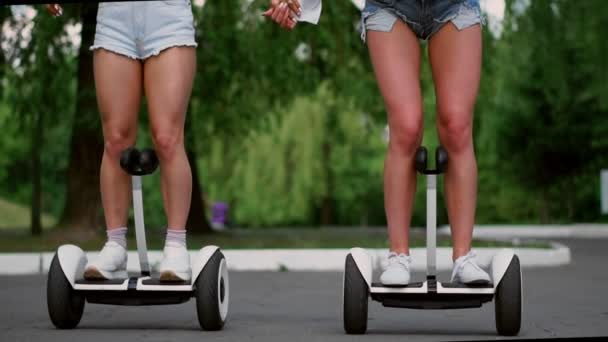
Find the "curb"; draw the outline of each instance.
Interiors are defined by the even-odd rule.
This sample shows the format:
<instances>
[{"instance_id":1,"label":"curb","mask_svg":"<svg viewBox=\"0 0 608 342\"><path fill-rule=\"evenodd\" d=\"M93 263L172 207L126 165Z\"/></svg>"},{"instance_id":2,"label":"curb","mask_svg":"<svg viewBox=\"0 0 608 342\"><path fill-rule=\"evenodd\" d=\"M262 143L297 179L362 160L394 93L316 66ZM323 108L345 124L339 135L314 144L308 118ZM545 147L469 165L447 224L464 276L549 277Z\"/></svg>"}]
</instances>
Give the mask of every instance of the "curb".
<instances>
[{"instance_id":1,"label":"curb","mask_svg":"<svg viewBox=\"0 0 608 342\"><path fill-rule=\"evenodd\" d=\"M344 266L344 260L350 249L253 249L249 250L223 250L230 270L239 271L342 271ZM46 252L42 253L12 253L0 254L0 275L14 275L45 274L48 270L55 252ZM515 252L519 257L523 268L557 266L569 264L571 259L570 249L562 244L552 243L552 249L526 248L514 248ZM437 269L443 271L452 269L452 248L437 248ZM413 248L410 252L412 259L412 269L417 271L426 270L426 248ZM498 252L501 248L475 248L479 265L485 268L489 266L493 255ZM384 249L367 249L368 253L372 256L374 268L379 268L388 255L388 251ZM138 253L132 250L128 255L127 270L131 272L139 272ZM162 257L162 251L148 251L150 265L155 269ZM98 252L87 252L87 258L92 259ZM193 258L198 251L193 250L189 252Z\"/></svg>"},{"instance_id":2,"label":"curb","mask_svg":"<svg viewBox=\"0 0 608 342\"><path fill-rule=\"evenodd\" d=\"M519 226L509 225L485 225L475 226L473 232L473 238L479 238L502 239L525 238L580 238L585 239L608 238L608 225L600 224L574 224L570 225L523 225ZM447 225L438 228L437 233L446 236L450 236L450 227Z\"/></svg>"}]
</instances>

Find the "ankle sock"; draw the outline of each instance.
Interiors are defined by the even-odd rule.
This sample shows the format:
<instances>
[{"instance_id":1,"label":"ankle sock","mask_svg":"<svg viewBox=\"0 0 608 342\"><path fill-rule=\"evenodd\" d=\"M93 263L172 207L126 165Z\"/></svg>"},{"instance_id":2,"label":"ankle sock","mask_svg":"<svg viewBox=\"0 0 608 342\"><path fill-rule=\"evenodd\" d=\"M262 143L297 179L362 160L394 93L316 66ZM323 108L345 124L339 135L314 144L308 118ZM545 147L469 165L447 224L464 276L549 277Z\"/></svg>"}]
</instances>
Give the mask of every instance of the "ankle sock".
<instances>
[{"instance_id":1,"label":"ankle sock","mask_svg":"<svg viewBox=\"0 0 608 342\"><path fill-rule=\"evenodd\" d=\"M109 229L106 231L108 240L108 242L113 241L117 243L121 246L126 249L127 245L126 235L127 231L127 227L121 227L119 228Z\"/></svg>"},{"instance_id":2,"label":"ankle sock","mask_svg":"<svg viewBox=\"0 0 608 342\"><path fill-rule=\"evenodd\" d=\"M184 247L186 247L186 230L184 229L172 229L168 228L167 230L166 239L165 245L170 242L173 243L178 244Z\"/></svg>"}]
</instances>

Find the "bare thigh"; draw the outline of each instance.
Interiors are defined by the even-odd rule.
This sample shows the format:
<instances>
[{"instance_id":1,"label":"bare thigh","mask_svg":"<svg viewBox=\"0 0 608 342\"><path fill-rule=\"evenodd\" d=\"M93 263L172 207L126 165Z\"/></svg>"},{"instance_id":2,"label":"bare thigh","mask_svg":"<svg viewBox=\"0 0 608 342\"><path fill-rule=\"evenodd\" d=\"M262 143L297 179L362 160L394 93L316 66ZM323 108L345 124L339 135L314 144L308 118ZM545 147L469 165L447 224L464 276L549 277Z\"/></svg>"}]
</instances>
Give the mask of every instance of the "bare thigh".
<instances>
[{"instance_id":1,"label":"bare thigh","mask_svg":"<svg viewBox=\"0 0 608 342\"><path fill-rule=\"evenodd\" d=\"M400 121L405 120L404 115L412 116L411 121L420 122L422 114L422 103L419 78L420 58L420 48L418 40L413 32L399 19L395 24L391 32L367 31L369 52L376 77L388 114L389 124L393 130L399 129Z\"/></svg>"},{"instance_id":2,"label":"bare thigh","mask_svg":"<svg viewBox=\"0 0 608 342\"><path fill-rule=\"evenodd\" d=\"M367 36L369 50L377 81L384 100L387 112L390 131L389 145L384 168L384 198L391 252L409 253L408 229L410 224L415 188L415 172L413 166L413 155L421 139L422 125L422 104L419 81L420 51L418 40L412 31L402 21L398 20L390 32L368 31Z\"/></svg>"},{"instance_id":3,"label":"bare thigh","mask_svg":"<svg viewBox=\"0 0 608 342\"><path fill-rule=\"evenodd\" d=\"M94 70L97 100L101 116L105 141L111 143L126 137L134 138L137 130L137 117L141 103L142 91L142 67L140 62L102 49L94 52Z\"/></svg>"},{"instance_id":4,"label":"bare thigh","mask_svg":"<svg viewBox=\"0 0 608 342\"><path fill-rule=\"evenodd\" d=\"M449 23L433 36L429 43L429 54L435 87L439 123L440 127L462 126L457 128L471 128L472 115L480 81L482 48L481 35L481 28L478 24L458 32L455 26Z\"/></svg>"},{"instance_id":5,"label":"bare thigh","mask_svg":"<svg viewBox=\"0 0 608 342\"><path fill-rule=\"evenodd\" d=\"M193 47L174 47L163 52L158 56L148 59L145 64L145 73L144 84L153 136L168 139L172 137L183 141L183 131L186 113L192 89L196 68L196 53Z\"/></svg>"},{"instance_id":6,"label":"bare thigh","mask_svg":"<svg viewBox=\"0 0 608 342\"><path fill-rule=\"evenodd\" d=\"M94 56L94 72L98 105L101 115L105 146L101 164L100 185L106 225L108 229L123 227L127 226L127 216L130 199L129 194L130 177L120 169L118 160L122 151L135 143L137 130L137 117L140 105L142 92L142 70L141 63L135 60L103 50L96 50Z\"/></svg>"}]
</instances>

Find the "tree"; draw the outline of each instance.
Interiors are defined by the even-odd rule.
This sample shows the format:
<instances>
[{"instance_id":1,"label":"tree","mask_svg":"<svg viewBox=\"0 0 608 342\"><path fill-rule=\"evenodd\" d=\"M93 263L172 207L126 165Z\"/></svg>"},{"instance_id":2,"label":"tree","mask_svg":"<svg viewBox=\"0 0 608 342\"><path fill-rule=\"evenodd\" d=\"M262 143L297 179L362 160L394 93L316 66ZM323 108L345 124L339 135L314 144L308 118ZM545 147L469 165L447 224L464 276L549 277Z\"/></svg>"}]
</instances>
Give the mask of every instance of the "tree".
<instances>
[{"instance_id":1,"label":"tree","mask_svg":"<svg viewBox=\"0 0 608 342\"><path fill-rule=\"evenodd\" d=\"M0 47L0 81L4 80L6 71L8 69L8 65L6 63L6 58L3 50ZM0 8L0 27L3 27L5 22L10 16L11 15L10 8L7 6L3 6L1 7ZM2 86L0 86L0 100L1 98L2 100L4 91Z\"/></svg>"},{"instance_id":2,"label":"tree","mask_svg":"<svg viewBox=\"0 0 608 342\"><path fill-rule=\"evenodd\" d=\"M196 141L197 136L194 130L194 125L191 123L192 119L191 113L187 118L186 129L186 152L192 172L192 184L191 205L187 221L188 232L196 234L211 232L211 226L206 214L208 205L201 184L201 179L199 176L199 169L196 156Z\"/></svg>"},{"instance_id":3,"label":"tree","mask_svg":"<svg viewBox=\"0 0 608 342\"><path fill-rule=\"evenodd\" d=\"M64 73L56 74L55 70L63 70L69 67L70 57L60 40L62 34L64 22L60 20L55 20L47 15L36 15L32 23L24 20L20 22L14 21L9 27L16 33L7 64L15 67L7 69L6 84L10 85L6 90L16 121L22 130L29 132L29 141L23 141L29 148L29 158L22 156L29 164L26 172L19 166L20 172L28 175L31 185L31 193L29 197L31 212L31 218L30 227L32 235L40 235L42 231L41 215L43 208L43 170L49 165L43 165L43 151L47 139L45 126L56 127L54 115L69 102L69 77ZM27 35L22 34L31 27L31 39L26 43ZM58 98L57 94L65 95Z\"/></svg>"},{"instance_id":4,"label":"tree","mask_svg":"<svg viewBox=\"0 0 608 342\"><path fill-rule=\"evenodd\" d=\"M60 227L78 231L88 235L93 232L92 228L101 226L99 182L99 165L104 148L98 116L93 75L93 59L88 47L93 44L96 24L97 4L82 4L79 12L82 25L81 44L78 55L76 105L69 149L69 163L67 171L66 198L65 207L58 224Z\"/></svg>"},{"instance_id":5,"label":"tree","mask_svg":"<svg viewBox=\"0 0 608 342\"><path fill-rule=\"evenodd\" d=\"M521 13L515 12L514 2L508 2L504 35L499 46L500 80L498 87L497 109L501 114L495 125L497 140L496 148L497 156L504 173L529 190L538 193L539 216L544 223L550 220L552 210L566 213L568 219L574 219L576 210L573 196L562 196L566 193L576 192L575 177L590 171L589 166L597 167L597 161L604 160L608 148L602 136L607 132L605 99L601 91L605 87L597 74L597 70L605 70L605 59L606 43L601 30L589 31L591 25L600 25L606 12L598 11L599 8L607 9L604 1L587 1L576 6L566 1L550 0L534 0Z\"/></svg>"}]
</instances>

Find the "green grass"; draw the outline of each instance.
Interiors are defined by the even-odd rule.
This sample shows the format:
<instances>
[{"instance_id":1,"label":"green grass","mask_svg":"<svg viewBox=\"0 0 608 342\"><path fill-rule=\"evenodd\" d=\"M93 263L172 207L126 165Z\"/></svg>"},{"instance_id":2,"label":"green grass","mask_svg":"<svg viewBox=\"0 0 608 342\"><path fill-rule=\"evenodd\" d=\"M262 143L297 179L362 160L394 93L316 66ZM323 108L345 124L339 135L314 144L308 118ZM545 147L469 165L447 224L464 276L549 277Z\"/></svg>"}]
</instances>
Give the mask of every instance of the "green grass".
<instances>
[{"instance_id":1,"label":"green grass","mask_svg":"<svg viewBox=\"0 0 608 342\"><path fill-rule=\"evenodd\" d=\"M0 198L0 231L5 230L17 230L28 231L30 226L31 213L28 207L13 203ZM55 220L52 216L42 214L42 225L47 229L54 226Z\"/></svg>"},{"instance_id":2,"label":"green grass","mask_svg":"<svg viewBox=\"0 0 608 342\"><path fill-rule=\"evenodd\" d=\"M374 229L354 227L341 227L337 228L314 228L244 229L234 230L206 235L188 235L188 247L194 249L205 245L214 244L226 249L265 249L288 248L349 248L355 246L370 248L388 248L388 243L385 229ZM55 225L55 218L44 214L42 219L45 230L43 236L35 237L29 235L30 215L29 208L0 199L0 252L29 252L54 251L58 246L68 243L74 243L80 246L85 250L98 250L103 244L106 236L101 232L93 238L86 241L78 241L65 234L53 234L61 231L49 229ZM148 249L153 250L161 250L164 244L164 231L157 229L148 229L147 235ZM424 230L413 229L410 238L410 244L412 248L425 246ZM501 241L474 240L473 247L513 247L513 243ZM526 243L520 247L550 248L549 243L539 242ZM451 247L451 242L448 237L438 236L438 247ZM136 247L135 238L131 229L129 239L129 246L133 251Z\"/></svg>"},{"instance_id":3,"label":"green grass","mask_svg":"<svg viewBox=\"0 0 608 342\"><path fill-rule=\"evenodd\" d=\"M205 245L214 244L226 249L266 249L289 248L349 248L355 246L370 248L387 248L388 244L385 231L354 228L322 229L295 229L291 228L280 230L256 230L250 231L242 230L204 235L188 235L188 245L190 249L196 249ZM67 237L60 238L52 237L47 234L40 237L33 237L23 233L0 233L0 252L14 252L53 251L60 245L67 243L76 243L85 250L97 250L104 244L105 237L102 233L92 239L85 241L75 241ZM150 230L147 235L148 248L153 251L162 249L164 242L164 233L159 230ZM477 248L482 247L514 247L513 243L502 241L474 240L473 246ZM410 247L425 247L424 231L412 231ZM544 242L536 242L532 243L523 243L517 247L551 248L549 244ZM447 247L452 245L447 237L438 237L438 246ZM129 246L132 251L136 248L135 236L129 236Z\"/></svg>"}]
</instances>

